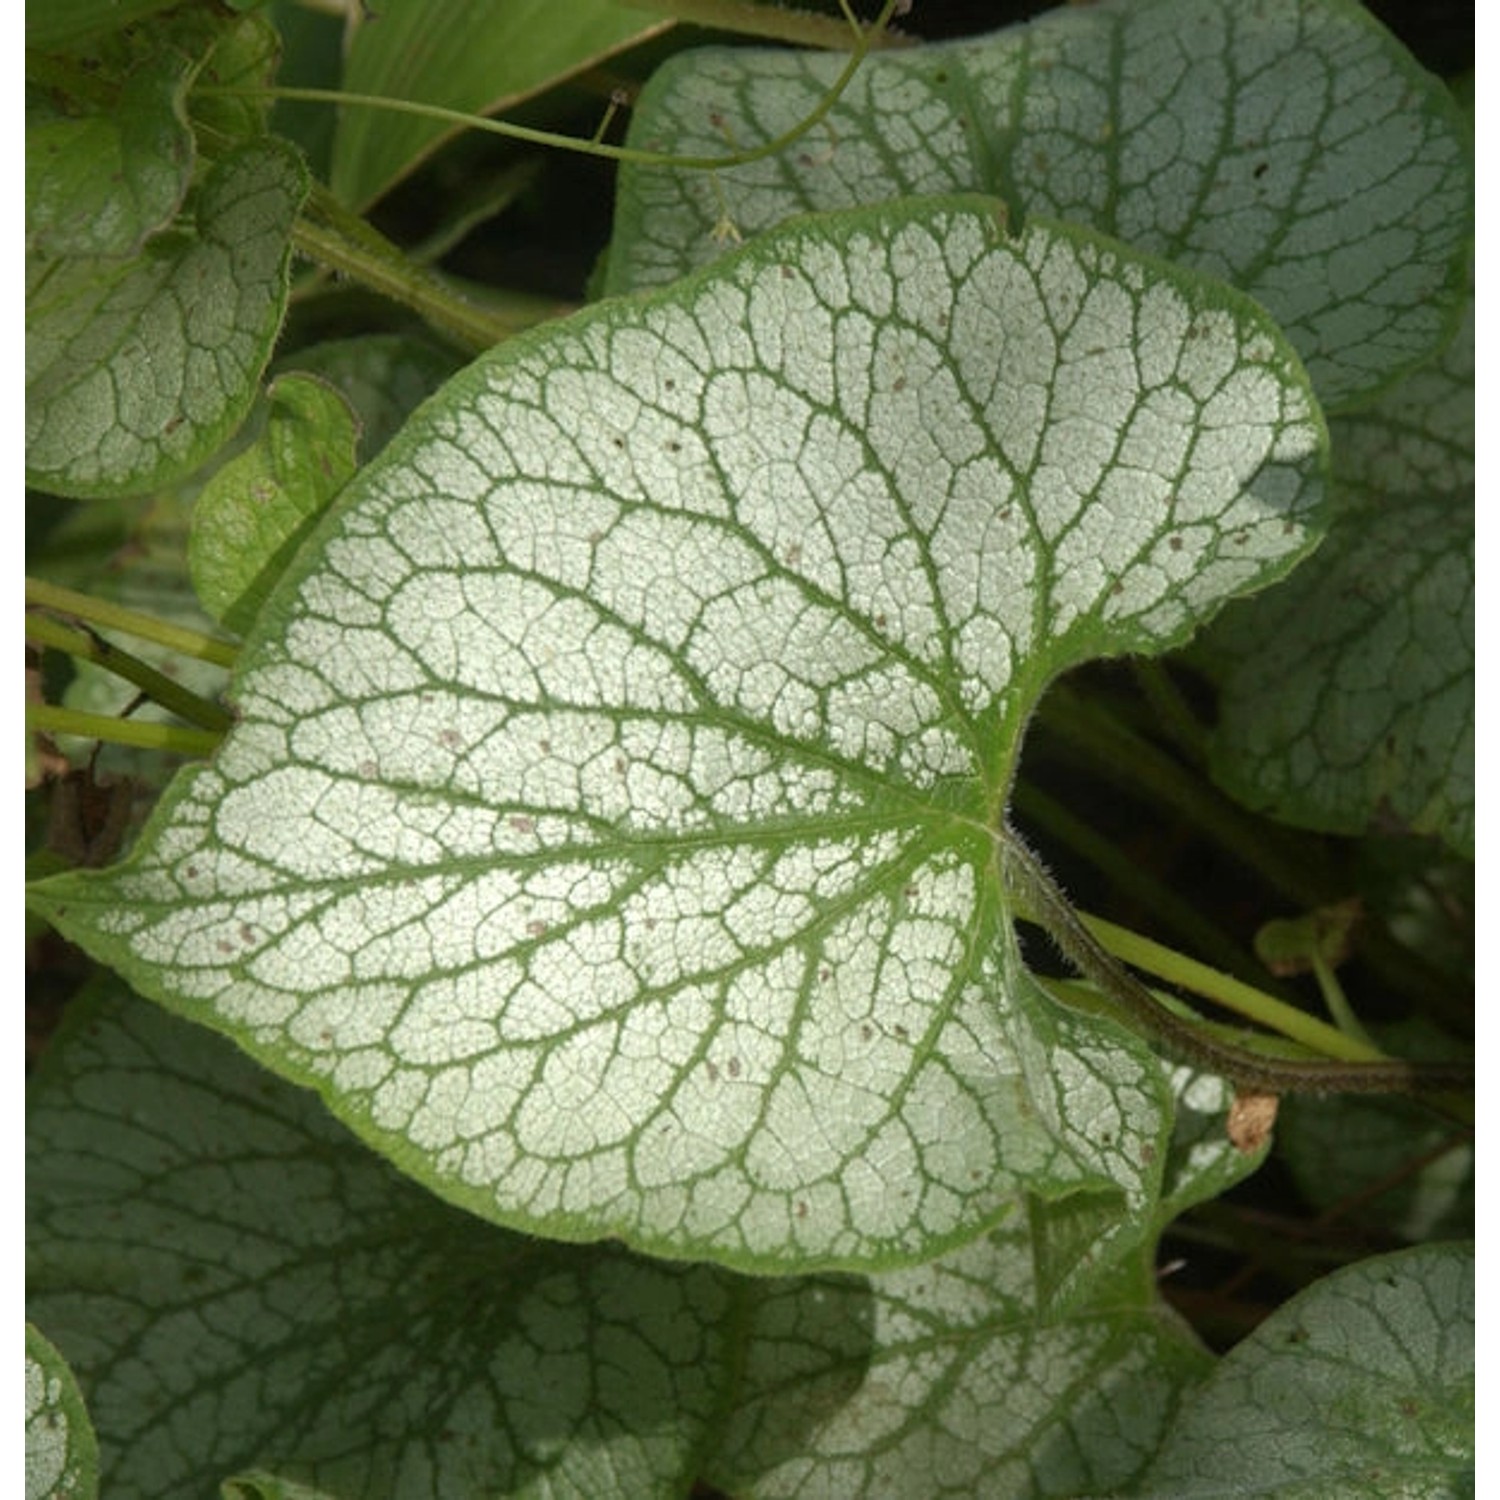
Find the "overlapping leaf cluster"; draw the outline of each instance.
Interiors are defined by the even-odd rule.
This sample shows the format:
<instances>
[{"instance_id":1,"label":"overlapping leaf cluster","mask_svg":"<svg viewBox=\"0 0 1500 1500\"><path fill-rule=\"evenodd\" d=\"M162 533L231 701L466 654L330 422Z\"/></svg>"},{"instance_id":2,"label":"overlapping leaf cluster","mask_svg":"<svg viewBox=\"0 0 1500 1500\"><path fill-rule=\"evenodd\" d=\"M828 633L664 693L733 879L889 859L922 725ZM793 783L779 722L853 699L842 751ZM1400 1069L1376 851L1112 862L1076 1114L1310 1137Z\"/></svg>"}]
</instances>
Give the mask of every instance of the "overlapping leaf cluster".
<instances>
[{"instance_id":1,"label":"overlapping leaf cluster","mask_svg":"<svg viewBox=\"0 0 1500 1500\"><path fill-rule=\"evenodd\" d=\"M181 596L243 641L230 691L237 722L211 761L178 774L124 862L37 885L34 908L114 972L72 1014L33 1084L28 1494L91 1493L95 1419L107 1494L281 1496L682 1493L701 1477L736 1495L1368 1494L1393 1465L1435 1494L1472 1467L1472 1252L1425 1243L1321 1281L1217 1364L1157 1296L1152 1262L1163 1227L1258 1164L1224 1135L1225 1083L1164 1061L1114 1021L1058 1006L1023 963L1002 868L1022 735L1049 682L1089 659L1193 647L1223 706L1206 762L1242 802L1298 826L1360 833L1385 821L1473 853L1471 148L1455 104L1352 0L1115 0L975 39L869 57L823 122L787 151L703 173L661 163L775 139L819 106L842 62L786 49L683 51L655 73L635 111L609 251L600 305L501 345L449 380L449 357L385 335L307 349L269 380L294 243L311 254L336 215L261 105L211 87L271 80L279 43L271 22L184 6L130 27L109 8L72 0L36 26L28 95L28 482L46 495L191 510ZM471 11L392 4L352 47L345 79L465 107L506 102L666 24L613 6L518 8L497 40ZM335 187L362 204L414 169L434 132L350 114L328 154ZM1226 1476L1224 1434L1249 1409L1264 1440ZM492 78L470 65L481 36L504 62ZM62 566L76 517L41 552Z\"/></svg>"}]
</instances>

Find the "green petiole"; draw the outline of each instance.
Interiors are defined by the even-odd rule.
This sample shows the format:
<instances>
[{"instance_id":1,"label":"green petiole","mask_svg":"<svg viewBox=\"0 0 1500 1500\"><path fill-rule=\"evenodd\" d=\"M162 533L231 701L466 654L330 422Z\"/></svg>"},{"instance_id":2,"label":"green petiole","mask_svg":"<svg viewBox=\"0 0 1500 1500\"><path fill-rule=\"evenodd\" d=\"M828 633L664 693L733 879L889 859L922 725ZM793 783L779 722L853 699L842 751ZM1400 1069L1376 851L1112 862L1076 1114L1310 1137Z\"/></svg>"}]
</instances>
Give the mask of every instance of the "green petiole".
<instances>
[{"instance_id":1,"label":"green petiole","mask_svg":"<svg viewBox=\"0 0 1500 1500\"><path fill-rule=\"evenodd\" d=\"M1372 1043L1330 1026L1311 1015L1256 988L1127 929L1087 913L1076 913L1079 920L1115 958L1158 978L1176 983L1319 1053L1349 1061L1383 1061L1387 1057Z\"/></svg>"},{"instance_id":2,"label":"green petiole","mask_svg":"<svg viewBox=\"0 0 1500 1500\"><path fill-rule=\"evenodd\" d=\"M139 658L88 630L73 629L42 614L28 613L25 633L28 640L101 666L138 688L161 706L205 730L218 734L225 732L234 721L228 711L186 688Z\"/></svg>"},{"instance_id":3,"label":"green petiole","mask_svg":"<svg viewBox=\"0 0 1500 1500\"><path fill-rule=\"evenodd\" d=\"M26 727L49 734L66 734L139 748L179 754L193 758L206 758L214 753L223 738L220 734L200 729L113 717L47 705L27 705Z\"/></svg>"},{"instance_id":4,"label":"green petiole","mask_svg":"<svg viewBox=\"0 0 1500 1500\"><path fill-rule=\"evenodd\" d=\"M100 627L116 629L126 634L158 644L192 657L226 667L234 667L238 651L232 643L189 628L171 624L106 601L28 576L25 581L25 601L27 605L44 607Z\"/></svg>"}]
</instances>

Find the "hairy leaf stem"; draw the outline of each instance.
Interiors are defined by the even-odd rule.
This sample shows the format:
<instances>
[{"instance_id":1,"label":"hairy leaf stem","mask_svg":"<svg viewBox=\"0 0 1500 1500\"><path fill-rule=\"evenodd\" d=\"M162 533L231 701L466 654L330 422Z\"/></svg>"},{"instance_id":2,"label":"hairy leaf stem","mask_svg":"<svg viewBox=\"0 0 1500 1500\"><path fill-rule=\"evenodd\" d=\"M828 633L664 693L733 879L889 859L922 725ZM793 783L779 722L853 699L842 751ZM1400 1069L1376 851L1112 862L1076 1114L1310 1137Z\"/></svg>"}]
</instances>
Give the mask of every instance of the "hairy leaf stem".
<instances>
[{"instance_id":1,"label":"hairy leaf stem","mask_svg":"<svg viewBox=\"0 0 1500 1500\"><path fill-rule=\"evenodd\" d=\"M1188 946L1213 958L1220 966L1247 979L1260 970L1252 954L1202 912L1200 908L1132 859L1118 844L1059 801L1023 779L1012 788L1012 806L1025 822L1047 836L1047 842L1064 845L1103 874L1113 887L1129 892L1132 898L1150 910L1154 918Z\"/></svg>"},{"instance_id":2,"label":"hairy leaf stem","mask_svg":"<svg viewBox=\"0 0 1500 1500\"><path fill-rule=\"evenodd\" d=\"M1005 888L1016 904L1016 915L1045 929L1066 958L1132 1019L1179 1059L1229 1078L1240 1089L1273 1094L1359 1092L1397 1093L1472 1088L1473 1066L1459 1063L1420 1064L1402 1060L1282 1059L1234 1046L1163 1005L1107 948L1087 921L1080 917L1034 855L1010 828L1002 828L996 834L997 856ZM1346 1059L1361 1043L1333 1032ZM1191 962L1176 954L1174 966ZM1239 983L1220 976L1230 986Z\"/></svg>"},{"instance_id":3,"label":"hairy leaf stem","mask_svg":"<svg viewBox=\"0 0 1500 1500\"><path fill-rule=\"evenodd\" d=\"M299 253L417 312L423 318L460 340L471 351L480 352L526 328L571 309L551 298L508 294L507 308L502 312L482 305L463 295L452 283L412 259L360 217L346 209L323 186L314 183L305 212L294 222L291 238Z\"/></svg>"}]
</instances>

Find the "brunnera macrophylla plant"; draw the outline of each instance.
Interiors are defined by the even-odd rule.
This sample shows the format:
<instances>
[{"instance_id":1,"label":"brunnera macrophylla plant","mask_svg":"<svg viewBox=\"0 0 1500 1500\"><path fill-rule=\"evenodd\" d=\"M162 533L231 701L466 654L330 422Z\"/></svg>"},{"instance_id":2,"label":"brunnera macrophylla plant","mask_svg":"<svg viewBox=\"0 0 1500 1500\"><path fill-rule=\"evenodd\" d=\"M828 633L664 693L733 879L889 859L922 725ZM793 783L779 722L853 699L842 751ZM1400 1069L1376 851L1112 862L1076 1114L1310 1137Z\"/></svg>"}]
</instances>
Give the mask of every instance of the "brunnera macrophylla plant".
<instances>
[{"instance_id":1,"label":"brunnera macrophylla plant","mask_svg":"<svg viewBox=\"0 0 1500 1500\"><path fill-rule=\"evenodd\" d=\"M30 910L98 964L30 1085L28 1493L272 1496L1372 1494L1393 1471L1424 1494L1472 1486L1472 1156L1462 1015L1451 1003L1463 962L1438 937L1473 855L1471 158L1469 131L1445 88L1351 0L1119 0L944 44L881 49L846 9L845 50L679 49L652 75L631 111L600 298L562 318L537 298L458 283L353 212L405 177L443 126L350 106L329 141L281 80L301 63L292 10L152 9L133 22L80 0L28 26L28 473L45 524L33 548L28 638L79 664L58 698L31 709L38 779L86 737L106 742L59 782ZM1280 1151L1315 1209L1363 1202L1388 1177L1419 1192L1387 1226L1387 1253L1349 1260L1217 1356L1162 1298L1155 1263L1163 1233ZM400 86L452 113L545 89L635 41L671 42L669 7L473 14L390 2L321 79L351 96ZM1305 969L1331 1021L1269 993L1208 892L1171 891L1033 775L1032 740L1064 746L1248 862L1308 914L1261 945L1274 969ZM1032 848L1050 831L1240 978L1074 907ZM1402 1024L1384 1033L1337 974L1350 923L1322 909L1333 879L1352 878L1368 912L1366 969ZM433 338L365 305L329 339L305 262L393 295ZM96 809L104 767L151 807L118 854ZM1136 662L1154 722L1130 721L1099 659ZM1136 972L1236 1009L1258 1032L1216 1024ZM57 835L63 787L86 788L70 842ZM442 39L425 68L410 61L411 26ZM1062 977L1021 930L1041 930L1070 962Z\"/></svg>"}]
</instances>

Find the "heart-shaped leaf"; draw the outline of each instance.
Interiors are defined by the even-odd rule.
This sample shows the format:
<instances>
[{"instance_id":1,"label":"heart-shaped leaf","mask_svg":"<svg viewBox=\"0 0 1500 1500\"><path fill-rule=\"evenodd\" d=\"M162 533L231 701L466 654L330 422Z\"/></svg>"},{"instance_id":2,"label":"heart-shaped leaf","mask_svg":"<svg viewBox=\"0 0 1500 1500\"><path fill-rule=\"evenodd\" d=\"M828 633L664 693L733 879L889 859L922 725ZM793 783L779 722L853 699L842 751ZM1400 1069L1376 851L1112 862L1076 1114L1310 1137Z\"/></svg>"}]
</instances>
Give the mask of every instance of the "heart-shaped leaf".
<instances>
[{"instance_id":1,"label":"heart-shaped leaf","mask_svg":"<svg viewBox=\"0 0 1500 1500\"><path fill-rule=\"evenodd\" d=\"M769 1282L757 1308L756 1333L740 1369L738 1397L707 1475L726 1492L772 1500L796 1496L982 1496L989 1500L1029 1500L1033 1496L1119 1494L1150 1462L1183 1394L1210 1368L1211 1359L1188 1330L1157 1305L1149 1277L1065 1318L1037 1315L1033 1249L1024 1233L993 1232L934 1263L872 1277L859 1325L828 1315L836 1309L855 1311L852 1288L830 1281L815 1301L815 1281Z\"/></svg>"},{"instance_id":2,"label":"heart-shaped leaf","mask_svg":"<svg viewBox=\"0 0 1500 1500\"><path fill-rule=\"evenodd\" d=\"M277 366L280 370L312 373L333 386L343 395L359 419L357 452L360 463L368 461L393 437L410 413L460 367L460 361L450 352L423 340L403 335L372 334L350 339L329 341L301 349Z\"/></svg>"},{"instance_id":3,"label":"heart-shaped leaf","mask_svg":"<svg viewBox=\"0 0 1500 1500\"><path fill-rule=\"evenodd\" d=\"M841 208L907 194L978 190L1003 196L1015 212L1075 220L1239 286L1273 312L1306 362L1321 401L1330 407L1358 400L1438 350L1460 316L1467 270L1472 171L1467 131L1451 98L1359 5L1342 0L1285 0L1246 6L1213 0L1106 0L1061 7L1031 23L980 38L869 57L822 125L788 151L714 173L628 165L623 170L606 289L617 292L667 282L723 251L727 229L746 237L801 211ZM641 94L629 144L684 156L718 156L770 142L813 113L843 66L829 53L706 49L670 59Z\"/></svg>"},{"instance_id":4,"label":"heart-shaped leaf","mask_svg":"<svg viewBox=\"0 0 1500 1500\"><path fill-rule=\"evenodd\" d=\"M1055 1007L1022 968L996 863L1025 720L1052 676L1090 655L1166 649L1232 594L1279 576L1315 539L1326 439L1302 369L1263 312L1232 293L1080 231L1036 223L1012 239L988 199L899 204L793 225L668 293L607 304L497 350L451 382L353 484L262 614L235 688L241 720L212 763L177 782L126 867L46 884L36 898L56 923L149 994L232 1033L272 1068L320 1087L334 1111L405 1169L478 1213L555 1238L614 1236L661 1253L769 1268L900 1263L966 1240L1028 1193L1047 1200L1086 1190L1124 1197L1122 1246L1145 1235L1170 1131L1168 1082L1143 1045L1117 1026Z\"/></svg>"}]
</instances>

